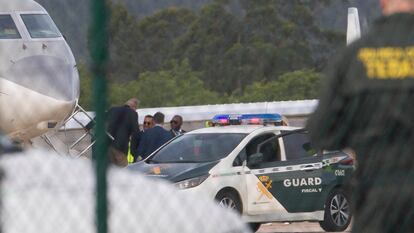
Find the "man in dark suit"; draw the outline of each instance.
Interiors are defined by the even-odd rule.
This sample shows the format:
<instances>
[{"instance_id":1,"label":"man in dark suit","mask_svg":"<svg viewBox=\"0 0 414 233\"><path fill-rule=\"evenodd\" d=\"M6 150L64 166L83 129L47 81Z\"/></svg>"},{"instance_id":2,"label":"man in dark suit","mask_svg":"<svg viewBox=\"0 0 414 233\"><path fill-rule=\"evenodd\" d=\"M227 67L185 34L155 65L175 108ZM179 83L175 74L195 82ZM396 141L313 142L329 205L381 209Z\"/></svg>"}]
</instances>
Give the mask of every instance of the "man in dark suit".
<instances>
[{"instance_id":1,"label":"man in dark suit","mask_svg":"<svg viewBox=\"0 0 414 233\"><path fill-rule=\"evenodd\" d=\"M131 140L131 153L133 156L134 157L134 161L132 162L136 162L142 160L142 157L139 156L138 151L138 147L142 137L143 133L149 129L154 127L154 117L151 115L146 115L144 118L143 126L142 131L139 131L133 134Z\"/></svg>"},{"instance_id":2,"label":"man in dark suit","mask_svg":"<svg viewBox=\"0 0 414 233\"><path fill-rule=\"evenodd\" d=\"M155 125L154 127L147 130L143 133L138 148L138 155L142 157L144 159L153 152L161 146L172 138L172 137L171 133L167 130L163 128L164 118L164 114L160 112L158 112L154 114L154 119Z\"/></svg>"},{"instance_id":3,"label":"man in dark suit","mask_svg":"<svg viewBox=\"0 0 414 233\"><path fill-rule=\"evenodd\" d=\"M173 136L174 137L182 134L186 132L186 131L181 128L183 121L183 120L182 116L178 115L175 115L171 120L170 122L171 130L170 130Z\"/></svg>"},{"instance_id":4,"label":"man in dark suit","mask_svg":"<svg viewBox=\"0 0 414 233\"><path fill-rule=\"evenodd\" d=\"M139 103L138 99L132 98L126 102L123 106L118 106L112 107L108 110L107 115L107 119L106 128L107 132L111 135L110 145L108 149L109 155L109 160L114 164L119 166L124 167L128 165L127 157L129 144L131 135L139 131L138 122L138 115L136 111ZM90 131L94 125L94 121L91 121L85 128Z\"/></svg>"}]
</instances>

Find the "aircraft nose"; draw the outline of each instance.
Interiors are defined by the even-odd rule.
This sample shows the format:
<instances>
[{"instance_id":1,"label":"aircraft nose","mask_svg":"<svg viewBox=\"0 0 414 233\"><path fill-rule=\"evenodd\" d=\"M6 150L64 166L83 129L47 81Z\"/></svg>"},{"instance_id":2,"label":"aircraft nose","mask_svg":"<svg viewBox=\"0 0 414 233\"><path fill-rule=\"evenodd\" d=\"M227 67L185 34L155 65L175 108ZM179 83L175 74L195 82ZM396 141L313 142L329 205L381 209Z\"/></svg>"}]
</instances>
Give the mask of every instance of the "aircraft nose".
<instances>
[{"instance_id":1,"label":"aircraft nose","mask_svg":"<svg viewBox=\"0 0 414 233\"><path fill-rule=\"evenodd\" d=\"M73 101L79 97L79 78L77 70L74 64L71 64L60 58L51 56L41 55L28 57L15 61L14 63L6 73L6 79L37 92L59 100L69 101Z\"/></svg>"}]
</instances>

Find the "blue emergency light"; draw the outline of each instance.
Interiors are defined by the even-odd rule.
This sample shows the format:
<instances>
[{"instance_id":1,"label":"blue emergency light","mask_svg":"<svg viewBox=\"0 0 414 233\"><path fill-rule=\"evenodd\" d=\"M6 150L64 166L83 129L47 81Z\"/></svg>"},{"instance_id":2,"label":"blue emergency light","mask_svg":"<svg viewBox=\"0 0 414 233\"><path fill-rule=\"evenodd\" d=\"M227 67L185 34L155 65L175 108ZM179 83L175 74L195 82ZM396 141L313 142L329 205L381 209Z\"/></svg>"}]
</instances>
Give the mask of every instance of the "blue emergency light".
<instances>
[{"instance_id":1,"label":"blue emergency light","mask_svg":"<svg viewBox=\"0 0 414 233\"><path fill-rule=\"evenodd\" d=\"M284 125L283 117L279 114L220 114L222 115L217 115L213 117L212 122L214 126L237 125Z\"/></svg>"}]
</instances>

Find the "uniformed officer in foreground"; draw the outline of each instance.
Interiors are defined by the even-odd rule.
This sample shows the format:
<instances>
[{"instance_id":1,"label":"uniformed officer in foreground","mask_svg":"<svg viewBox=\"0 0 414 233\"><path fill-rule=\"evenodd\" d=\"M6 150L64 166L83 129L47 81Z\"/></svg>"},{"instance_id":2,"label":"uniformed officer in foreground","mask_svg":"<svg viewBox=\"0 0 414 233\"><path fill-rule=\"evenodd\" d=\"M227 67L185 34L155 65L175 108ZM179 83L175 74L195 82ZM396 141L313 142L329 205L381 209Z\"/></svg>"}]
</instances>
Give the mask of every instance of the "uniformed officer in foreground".
<instances>
[{"instance_id":1,"label":"uniformed officer in foreground","mask_svg":"<svg viewBox=\"0 0 414 233\"><path fill-rule=\"evenodd\" d=\"M327 77L327 83L317 109L309 121L308 126L312 139L317 146L324 149L339 149L349 147L356 151L358 158L358 167L356 173L356 184L353 190L354 204L354 221L353 232L363 233L400 232L414 232L414 0L381 0L380 3L384 16L378 20L368 33L355 43L351 44L334 63Z\"/></svg>"}]
</instances>

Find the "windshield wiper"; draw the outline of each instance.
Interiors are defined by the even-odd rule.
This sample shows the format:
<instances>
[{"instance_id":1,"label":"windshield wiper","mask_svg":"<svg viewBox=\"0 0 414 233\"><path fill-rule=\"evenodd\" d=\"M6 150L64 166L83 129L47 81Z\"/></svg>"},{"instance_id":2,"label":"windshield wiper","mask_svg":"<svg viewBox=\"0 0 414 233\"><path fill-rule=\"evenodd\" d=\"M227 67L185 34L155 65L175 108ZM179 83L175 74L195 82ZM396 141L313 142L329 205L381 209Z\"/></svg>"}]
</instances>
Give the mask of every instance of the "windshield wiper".
<instances>
[{"instance_id":1,"label":"windshield wiper","mask_svg":"<svg viewBox=\"0 0 414 233\"><path fill-rule=\"evenodd\" d=\"M202 161L187 160L180 160L176 161L166 161L163 163L199 163Z\"/></svg>"},{"instance_id":2,"label":"windshield wiper","mask_svg":"<svg viewBox=\"0 0 414 233\"><path fill-rule=\"evenodd\" d=\"M154 160L150 160L146 163L152 164L156 164L160 163L160 161Z\"/></svg>"}]
</instances>

